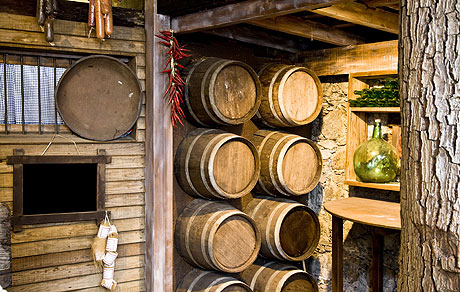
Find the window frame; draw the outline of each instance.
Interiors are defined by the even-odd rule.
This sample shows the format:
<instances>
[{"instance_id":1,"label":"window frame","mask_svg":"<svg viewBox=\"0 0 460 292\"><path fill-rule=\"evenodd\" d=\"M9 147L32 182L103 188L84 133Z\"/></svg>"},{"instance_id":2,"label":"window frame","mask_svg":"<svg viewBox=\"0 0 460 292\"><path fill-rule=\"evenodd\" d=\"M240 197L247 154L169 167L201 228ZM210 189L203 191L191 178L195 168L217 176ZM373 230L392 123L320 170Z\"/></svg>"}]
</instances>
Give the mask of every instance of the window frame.
<instances>
[{"instance_id":1,"label":"window frame","mask_svg":"<svg viewBox=\"0 0 460 292\"><path fill-rule=\"evenodd\" d=\"M25 155L24 149L14 149L13 156L7 156L7 165L13 165L13 213L11 220L14 232L21 231L23 225L31 224L55 223L94 220L103 220L106 215L105 206L105 176L106 164L111 163L112 159L111 156L107 156L104 149L97 149L97 155L92 156L88 156L79 155L75 156L61 155ZM24 164L97 164L97 178L96 199L96 211L60 213L28 215L23 215L23 168Z\"/></svg>"}]
</instances>

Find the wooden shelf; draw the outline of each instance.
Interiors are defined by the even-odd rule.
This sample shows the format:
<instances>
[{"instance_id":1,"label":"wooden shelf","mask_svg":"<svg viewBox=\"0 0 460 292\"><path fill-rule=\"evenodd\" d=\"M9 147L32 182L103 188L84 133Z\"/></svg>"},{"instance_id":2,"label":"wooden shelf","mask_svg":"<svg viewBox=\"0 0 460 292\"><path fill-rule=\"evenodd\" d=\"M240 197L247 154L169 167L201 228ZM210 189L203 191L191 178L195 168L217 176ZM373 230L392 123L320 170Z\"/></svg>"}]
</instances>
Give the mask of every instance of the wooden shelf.
<instances>
[{"instance_id":1,"label":"wooden shelf","mask_svg":"<svg viewBox=\"0 0 460 292\"><path fill-rule=\"evenodd\" d=\"M400 107L350 107L350 110L353 112L360 112L379 113L400 113Z\"/></svg>"},{"instance_id":2,"label":"wooden shelf","mask_svg":"<svg viewBox=\"0 0 460 292\"><path fill-rule=\"evenodd\" d=\"M345 180L345 184L352 186L364 187L369 188L380 189L385 190L396 191L400 191L400 185L398 182L390 183L370 183L362 182L354 180Z\"/></svg>"},{"instance_id":3,"label":"wooden shelf","mask_svg":"<svg viewBox=\"0 0 460 292\"><path fill-rule=\"evenodd\" d=\"M368 139L368 116L374 114L382 113L383 114L400 114L400 107L354 107L348 106L348 115L347 136L346 151L345 174L345 183L349 185L354 186L395 191L400 191L399 183L387 183L383 184L373 183L366 183L358 181L353 168L353 159L354 151L364 142ZM356 99L358 96L353 93L357 90L361 90L369 87L376 78L381 78L389 76L393 77L397 75L397 68L393 70L353 73L349 75L349 82L348 95L349 99ZM392 125L392 138L390 142L396 147L400 144L400 126Z\"/></svg>"}]
</instances>

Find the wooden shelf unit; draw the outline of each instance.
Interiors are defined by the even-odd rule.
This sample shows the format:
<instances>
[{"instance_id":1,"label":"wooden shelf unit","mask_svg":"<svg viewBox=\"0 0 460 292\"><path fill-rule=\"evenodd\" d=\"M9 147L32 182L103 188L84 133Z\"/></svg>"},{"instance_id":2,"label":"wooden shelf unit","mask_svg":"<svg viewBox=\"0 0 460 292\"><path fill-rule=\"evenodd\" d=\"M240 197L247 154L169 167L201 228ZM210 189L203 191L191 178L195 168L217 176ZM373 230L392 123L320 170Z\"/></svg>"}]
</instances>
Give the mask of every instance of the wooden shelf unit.
<instances>
[{"instance_id":1,"label":"wooden shelf unit","mask_svg":"<svg viewBox=\"0 0 460 292\"><path fill-rule=\"evenodd\" d=\"M400 187L398 182L384 183L366 183L358 181L353 168L353 154L357 147L368 139L368 131L367 114L384 113L391 114L400 113L400 107L350 107L348 104L348 116L347 135L346 152L345 175L345 183L349 185L354 186L387 190L399 191ZM356 99L357 95L354 94L355 90L361 90L365 88L369 88L369 84L373 80L388 77L393 77L397 76L397 69L392 70L378 71L367 72L349 74L349 82L348 93L349 99Z\"/></svg>"}]
</instances>

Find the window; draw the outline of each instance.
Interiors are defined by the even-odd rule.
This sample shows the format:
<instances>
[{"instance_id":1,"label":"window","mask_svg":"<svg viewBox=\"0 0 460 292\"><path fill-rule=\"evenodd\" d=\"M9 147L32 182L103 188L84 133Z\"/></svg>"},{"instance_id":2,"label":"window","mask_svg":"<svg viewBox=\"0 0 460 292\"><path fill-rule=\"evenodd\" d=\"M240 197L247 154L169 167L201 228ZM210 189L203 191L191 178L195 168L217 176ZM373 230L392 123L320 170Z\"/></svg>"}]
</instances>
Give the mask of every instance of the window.
<instances>
[{"instance_id":1,"label":"window","mask_svg":"<svg viewBox=\"0 0 460 292\"><path fill-rule=\"evenodd\" d=\"M64 129L68 131L67 127L61 128L64 124L55 106L55 88L64 72L74 63L84 56L77 55L68 55L43 52L0 50L0 132L5 134L14 133L58 133ZM129 63L130 59L127 57L118 57L119 60L125 63Z\"/></svg>"},{"instance_id":2,"label":"window","mask_svg":"<svg viewBox=\"0 0 460 292\"><path fill-rule=\"evenodd\" d=\"M26 125L37 125L35 132L42 133L47 125L52 125L51 129L55 132L59 132L59 126L64 124L56 109L54 99L54 90L60 78L68 67L82 56L52 54L31 52L24 53L12 51L0 50L0 124L4 124L3 132L7 134L10 132L21 132L25 134Z\"/></svg>"},{"instance_id":3,"label":"window","mask_svg":"<svg viewBox=\"0 0 460 292\"><path fill-rule=\"evenodd\" d=\"M65 222L97 219L102 220L105 215L105 165L111 162L111 157L106 155L105 150L98 150L98 155L90 156L26 156L23 149L15 149L13 156L7 157L7 164L13 165L13 212L12 223L15 231L20 231L23 224L31 224Z\"/></svg>"}]
</instances>

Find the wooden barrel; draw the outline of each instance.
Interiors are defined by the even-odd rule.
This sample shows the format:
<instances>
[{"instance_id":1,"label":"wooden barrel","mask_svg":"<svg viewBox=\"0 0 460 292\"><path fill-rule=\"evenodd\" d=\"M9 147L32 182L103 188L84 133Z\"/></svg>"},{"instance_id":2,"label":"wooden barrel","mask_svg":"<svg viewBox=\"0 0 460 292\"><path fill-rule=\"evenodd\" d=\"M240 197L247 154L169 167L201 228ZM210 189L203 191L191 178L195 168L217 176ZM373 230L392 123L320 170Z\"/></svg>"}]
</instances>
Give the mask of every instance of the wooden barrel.
<instances>
[{"instance_id":1,"label":"wooden barrel","mask_svg":"<svg viewBox=\"0 0 460 292\"><path fill-rule=\"evenodd\" d=\"M320 236L320 224L317 216L311 209L304 205L294 201L281 198L276 198L265 196L255 196L253 200L245 207L243 211L254 220L261 234L261 245L260 254L266 258L293 261L301 261L306 259L311 256L318 244Z\"/></svg>"},{"instance_id":2,"label":"wooden barrel","mask_svg":"<svg viewBox=\"0 0 460 292\"><path fill-rule=\"evenodd\" d=\"M215 270L232 273L239 272L245 269L254 262L260 249L260 234L254 222L251 218L228 203L196 199L188 205L177 219L175 231L175 242L177 250L187 261L193 265L204 269Z\"/></svg>"},{"instance_id":3,"label":"wooden barrel","mask_svg":"<svg viewBox=\"0 0 460 292\"><path fill-rule=\"evenodd\" d=\"M275 196L280 194L286 196L306 194L315 188L320 179L322 168L322 156L317 146L309 139L296 135L275 131L259 130L252 136L251 141L256 147L260 157L260 165L261 163L260 176L255 191L261 193L267 194Z\"/></svg>"},{"instance_id":4,"label":"wooden barrel","mask_svg":"<svg viewBox=\"0 0 460 292\"><path fill-rule=\"evenodd\" d=\"M244 63L236 61L216 58L203 58L196 61L190 65L185 79L186 85L184 97L186 106L191 117L199 124L206 127L210 127L216 125L234 125L241 124L251 119L257 111L260 104L260 97L261 89L260 82L256 73L251 67Z\"/></svg>"},{"instance_id":5,"label":"wooden barrel","mask_svg":"<svg viewBox=\"0 0 460 292\"><path fill-rule=\"evenodd\" d=\"M259 72L259 77L262 87L261 104L254 120L260 122L269 127L291 127L304 125L310 123L317 117L321 110L323 100L321 83L314 72L304 67L299 67L290 65L270 64L263 67Z\"/></svg>"},{"instance_id":6,"label":"wooden barrel","mask_svg":"<svg viewBox=\"0 0 460 292\"><path fill-rule=\"evenodd\" d=\"M252 292L248 285L241 281L227 275L224 275L214 272L195 269L188 273L185 277L179 284L175 292Z\"/></svg>"},{"instance_id":7,"label":"wooden barrel","mask_svg":"<svg viewBox=\"0 0 460 292\"><path fill-rule=\"evenodd\" d=\"M255 185L259 176L260 168L260 160L256 149L252 143L243 137L215 129L196 129L188 134L181 143L178 148L175 159L175 170L177 180L181 186L188 194L205 198L215 198L224 199L241 197L249 193Z\"/></svg>"},{"instance_id":8,"label":"wooden barrel","mask_svg":"<svg viewBox=\"0 0 460 292\"><path fill-rule=\"evenodd\" d=\"M240 274L241 279L252 288L251 289L256 292L260 291L281 292L319 292L317 284L314 278L306 272L298 269L296 267L280 263L274 262L263 263L261 260L258 260L246 270Z\"/></svg>"}]
</instances>

